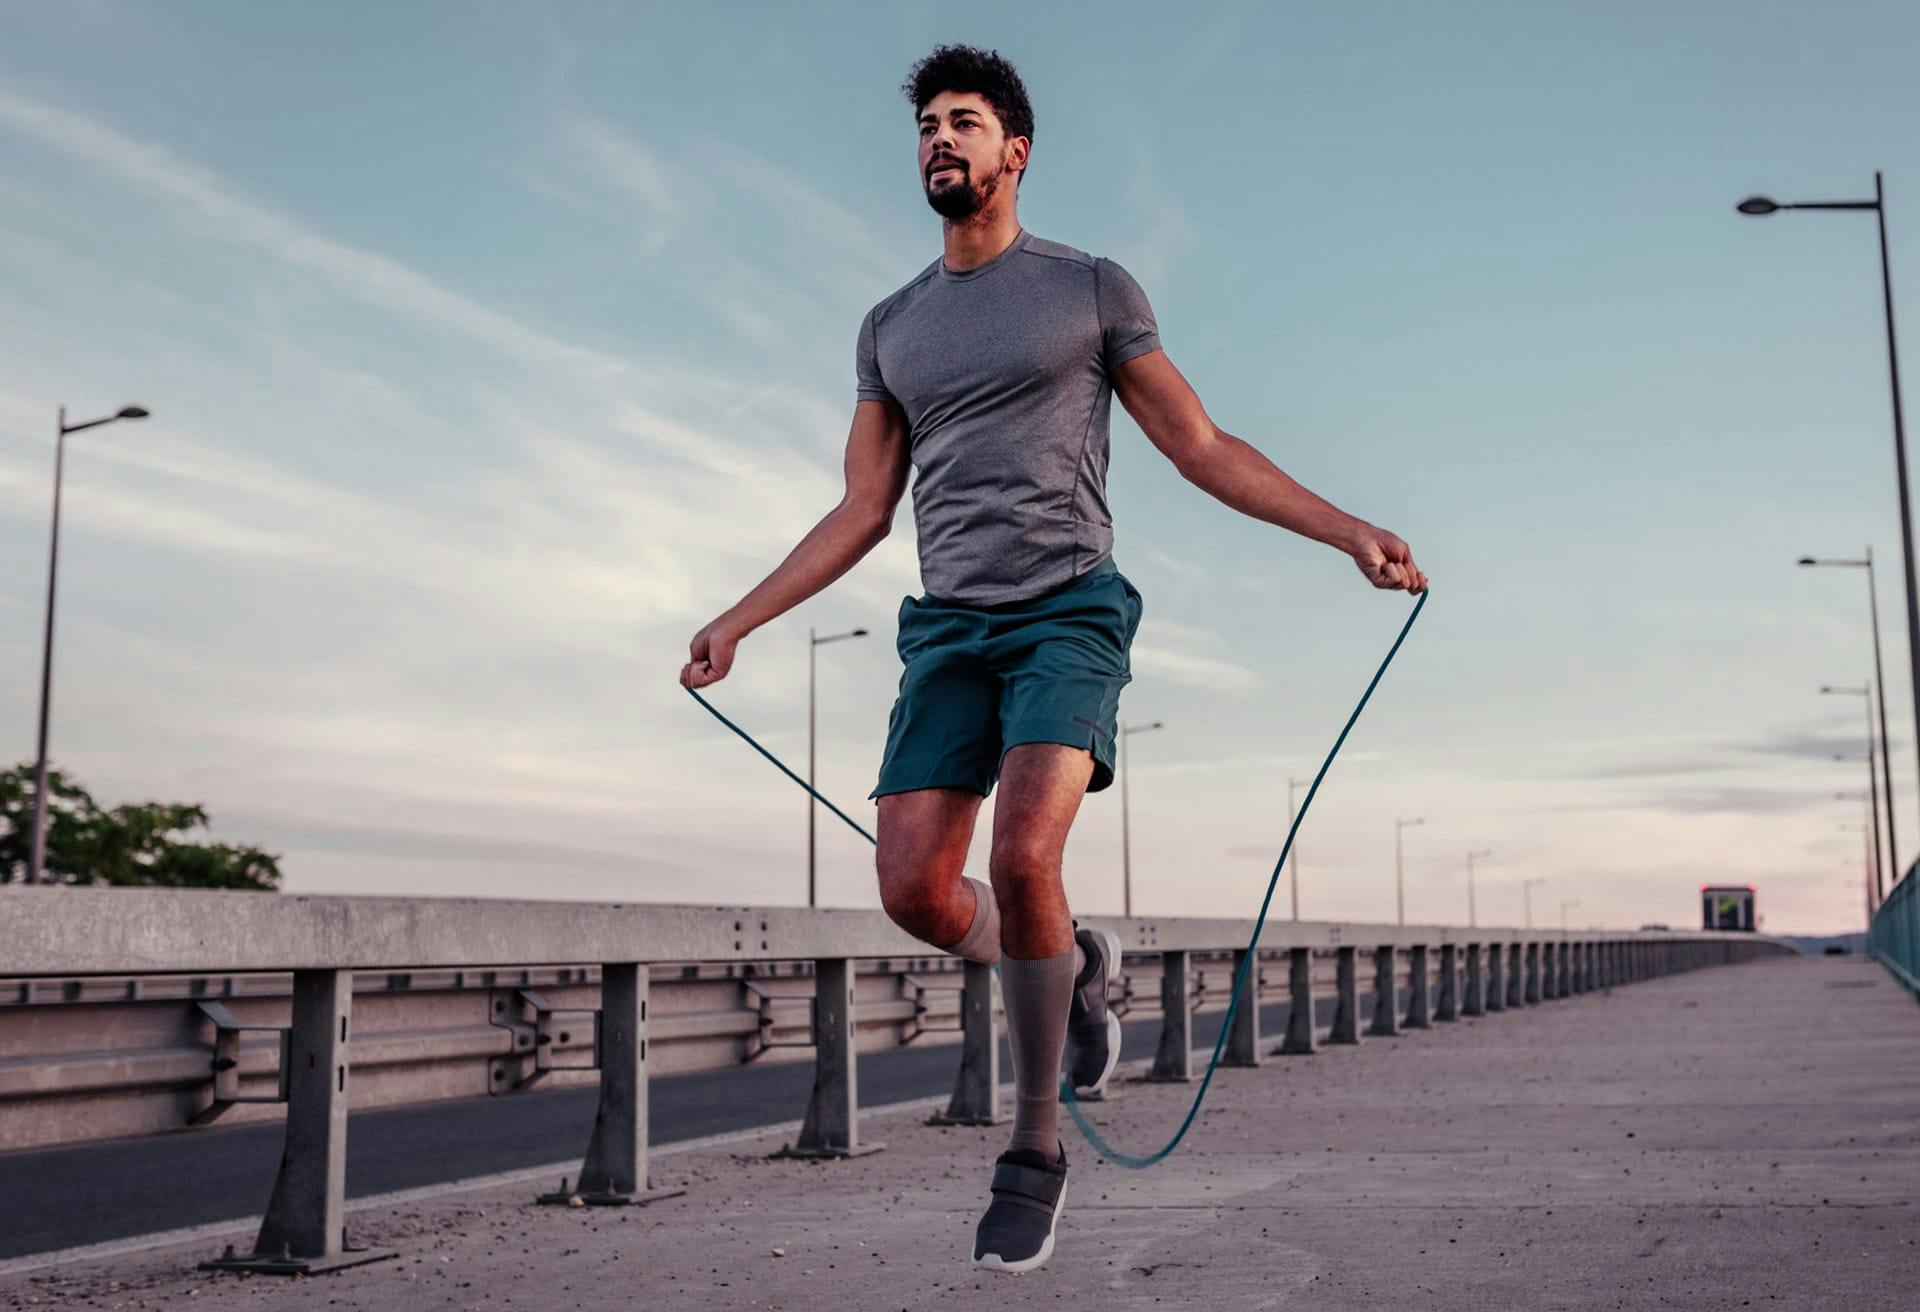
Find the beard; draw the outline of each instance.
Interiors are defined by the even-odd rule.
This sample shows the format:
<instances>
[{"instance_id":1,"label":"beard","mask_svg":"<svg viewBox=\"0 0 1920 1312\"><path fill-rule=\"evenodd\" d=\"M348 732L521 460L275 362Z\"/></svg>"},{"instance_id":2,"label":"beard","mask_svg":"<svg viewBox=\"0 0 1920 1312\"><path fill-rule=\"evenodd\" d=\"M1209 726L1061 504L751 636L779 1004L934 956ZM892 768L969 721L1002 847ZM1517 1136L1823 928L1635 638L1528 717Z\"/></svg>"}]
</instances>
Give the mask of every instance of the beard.
<instances>
[{"instance_id":1,"label":"beard","mask_svg":"<svg viewBox=\"0 0 1920 1312\"><path fill-rule=\"evenodd\" d=\"M979 212L996 193L1004 170L998 169L976 183L964 163L960 180L944 184L936 189L930 185L926 188L925 195L930 207L944 218L951 220L965 220Z\"/></svg>"}]
</instances>

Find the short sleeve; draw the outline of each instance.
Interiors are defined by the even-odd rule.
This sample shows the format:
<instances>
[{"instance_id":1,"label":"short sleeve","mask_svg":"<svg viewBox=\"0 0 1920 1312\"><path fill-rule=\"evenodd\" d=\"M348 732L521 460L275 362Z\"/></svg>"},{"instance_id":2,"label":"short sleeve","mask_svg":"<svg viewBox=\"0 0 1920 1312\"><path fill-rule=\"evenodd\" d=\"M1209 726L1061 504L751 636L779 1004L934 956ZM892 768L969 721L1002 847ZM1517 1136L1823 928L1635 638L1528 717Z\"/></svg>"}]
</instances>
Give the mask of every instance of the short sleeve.
<instances>
[{"instance_id":1,"label":"short sleeve","mask_svg":"<svg viewBox=\"0 0 1920 1312\"><path fill-rule=\"evenodd\" d=\"M1102 339L1103 365L1110 371L1126 361L1159 349L1161 345L1152 309L1143 289L1124 268L1111 260L1100 258L1095 261L1096 293Z\"/></svg>"},{"instance_id":2,"label":"short sleeve","mask_svg":"<svg viewBox=\"0 0 1920 1312\"><path fill-rule=\"evenodd\" d=\"M863 319L858 335L856 353L857 399L862 400L879 400L899 403L883 380L878 363L873 313L871 309Z\"/></svg>"}]
</instances>

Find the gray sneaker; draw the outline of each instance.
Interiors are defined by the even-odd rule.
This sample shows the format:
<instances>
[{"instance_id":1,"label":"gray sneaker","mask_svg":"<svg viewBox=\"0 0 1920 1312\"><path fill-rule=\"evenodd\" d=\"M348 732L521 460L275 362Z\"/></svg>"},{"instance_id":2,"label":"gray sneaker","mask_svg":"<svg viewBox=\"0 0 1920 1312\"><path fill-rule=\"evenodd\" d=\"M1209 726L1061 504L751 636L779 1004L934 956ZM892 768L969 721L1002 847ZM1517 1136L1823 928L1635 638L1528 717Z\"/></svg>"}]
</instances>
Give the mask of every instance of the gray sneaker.
<instances>
[{"instance_id":1,"label":"gray sneaker","mask_svg":"<svg viewBox=\"0 0 1920 1312\"><path fill-rule=\"evenodd\" d=\"M1010 1273L1024 1273L1044 1265L1053 1251L1058 1218L1063 1207L1067 1170L1063 1144L1058 1161L1050 1164L1040 1152L1030 1149L1010 1149L997 1158L991 1186L992 1202L978 1224L971 1262L976 1267Z\"/></svg>"},{"instance_id":2,"label":"gray sneaker","mask_svg":"<svg viewBox=\"0 0 1920 1312\"><path fill-rule=\"evenodd\" d=\"M1068 1022L1066 1075L1075 1097L1100 1099L1120 1058L1122 1039L1121 1021L1107 1006L1108 985L1119 973L1123 953L1118 936L1110 930L1076 927L1075 941L1082 949L1087 962L1075 981Z\"/></svg>"}]
</instances>

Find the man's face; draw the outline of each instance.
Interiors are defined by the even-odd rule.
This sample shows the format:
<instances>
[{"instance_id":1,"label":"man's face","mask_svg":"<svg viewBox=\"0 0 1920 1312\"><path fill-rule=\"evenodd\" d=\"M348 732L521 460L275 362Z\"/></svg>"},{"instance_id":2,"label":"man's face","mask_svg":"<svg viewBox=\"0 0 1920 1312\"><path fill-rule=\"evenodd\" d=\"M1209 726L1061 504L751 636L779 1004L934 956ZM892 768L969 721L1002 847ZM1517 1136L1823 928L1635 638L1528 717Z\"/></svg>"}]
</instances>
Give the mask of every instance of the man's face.
<instances>
[{"instance_id":1,"label":"man's face","mask_svg":"<svg viewBox=\"0 0 1920 1312\"><path fill-rule=\"evenodd\" d=\"M978 93L940 92L920 113L918 159L921 179L929 205L946 219L966 219L984 207L1000 187L1010 162L1024 164L1025 138L1008 143L998 117Z\"/></svg>"}]
</instances>

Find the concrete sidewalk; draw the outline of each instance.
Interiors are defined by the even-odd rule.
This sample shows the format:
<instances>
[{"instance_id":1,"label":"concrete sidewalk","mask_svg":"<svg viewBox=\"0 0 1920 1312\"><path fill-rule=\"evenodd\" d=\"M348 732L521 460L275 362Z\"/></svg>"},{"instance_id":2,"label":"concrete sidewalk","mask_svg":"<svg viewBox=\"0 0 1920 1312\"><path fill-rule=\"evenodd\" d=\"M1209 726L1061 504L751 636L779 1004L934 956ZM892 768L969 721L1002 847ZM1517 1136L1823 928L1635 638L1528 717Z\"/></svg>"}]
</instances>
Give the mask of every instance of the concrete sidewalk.
<instances>
[{"instance_id":1,"label":"concrete sidewalk","mask_svg":"<svg viewBox=\"0 0 1920 1312\"><path fill-rule=\"evenodd\" d=\"M1428 1308L1914 1308L1920 1274L1920 1009L1876 964L1813 958L1704 970L1385 1039L1220 1073L1196 1128L1172 1159L1145 1173L1103 1164L1067 1124L1071 1180L1057 1253L1047 1268L1025 1277L975 1275L965 1260L1003 1129L935 1129L904 1113L865 1119L861 1137L888 1145L872 1157L822 1164L764 1160L781 1136L656 1159L654 1183L685 1185L687 1194L639 1209L536 1208L525 1184L446 1196L349 1216L351 1239L397 1250L396 1259L309 1280L212 1276L191 1270L209 1243L0 1278L0 1307L408 1309L616 1307L953 1310L1037 1306L1371 1309L1405 1304ZM1181 1120L1194 1088L1128 1082L1095 1114L1112 1140L1136 1153L1157 1147Z\"/></svg>"}]
</instances>

